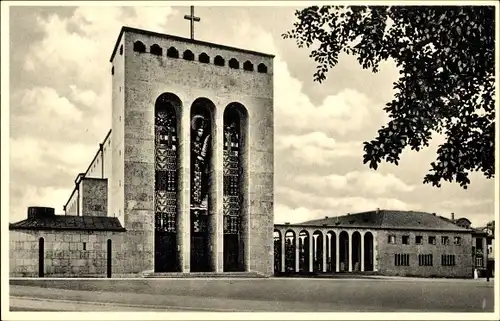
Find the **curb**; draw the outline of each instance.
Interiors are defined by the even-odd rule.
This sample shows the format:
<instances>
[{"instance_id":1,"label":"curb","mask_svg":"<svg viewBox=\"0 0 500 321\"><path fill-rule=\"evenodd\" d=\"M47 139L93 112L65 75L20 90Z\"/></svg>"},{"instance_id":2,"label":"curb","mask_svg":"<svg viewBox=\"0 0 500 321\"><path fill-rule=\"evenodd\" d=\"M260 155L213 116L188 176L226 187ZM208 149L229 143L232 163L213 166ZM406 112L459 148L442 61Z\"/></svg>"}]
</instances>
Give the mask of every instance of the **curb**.
<instances>
[{"instance_id":1,"label":"curb","mask_svg":"<svg viewBox=\"0 0 500 321\"><path fill-rule=\"evenodd\" d=\"M210 311L211 312L236 312L236 310L229 309L211 308L204 308L200 307L194 308L195 307L173 306L142 305L136 304L132 304L118 303L108 302L88 301L57 299L48 299L35 297L25 296L21 296L11 295L9 299L22 299L27 300L48 302L55 303L80 304L95 305L111 307L123 307L136 308L158 310L165 312L169 310L180 310L183 312Z\"/></svg>"}]
</instances>

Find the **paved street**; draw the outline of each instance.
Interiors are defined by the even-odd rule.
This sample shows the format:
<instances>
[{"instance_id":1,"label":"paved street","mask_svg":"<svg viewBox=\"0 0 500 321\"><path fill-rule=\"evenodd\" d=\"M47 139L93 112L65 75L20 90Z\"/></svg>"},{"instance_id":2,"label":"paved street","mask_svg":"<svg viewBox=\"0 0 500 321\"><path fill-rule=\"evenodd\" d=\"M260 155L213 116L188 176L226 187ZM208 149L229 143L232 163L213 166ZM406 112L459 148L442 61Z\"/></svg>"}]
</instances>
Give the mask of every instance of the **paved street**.
<instances>
[{"instance_id":1,"label":"paved street","mask_svg":"<svg viewBox=\"0 0 500 321\"><path fill-rule=\"evenodd\" d=\"M493 283L482 280L426 280L394 278L376 279L335 279L273 278L271 279L145 279L59 280L11 280L10 293L11 297L10 304L12 311L33 310L99 311L209 311L224 312L228 311L291 312L300 311L325 312L493 312L494 302L494 290Z\"/></svg>"}]
</instances>

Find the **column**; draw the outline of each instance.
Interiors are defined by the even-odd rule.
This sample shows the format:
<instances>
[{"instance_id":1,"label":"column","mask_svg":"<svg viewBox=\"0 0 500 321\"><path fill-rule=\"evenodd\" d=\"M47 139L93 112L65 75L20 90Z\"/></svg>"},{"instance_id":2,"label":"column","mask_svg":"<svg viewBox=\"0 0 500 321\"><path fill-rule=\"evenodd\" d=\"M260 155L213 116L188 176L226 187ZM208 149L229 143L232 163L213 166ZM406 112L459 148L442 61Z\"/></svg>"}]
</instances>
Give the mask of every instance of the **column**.
<instances>
[{"instance_id":1,"label":"column","mask_svg":"<svg viewBox=\"0 0 500 321\"><path fill-rule=\"evenodd\" d=\"M373 239L373 246L372 257L373 267L373 271L378 271L377 251L377 232L372 231Z\"/></svg>"},{"instance_id":2,"label":"column","mask_svg":"<svg viewBox=\"0 0 500 321\"><path fill-rule=\"evenodd\" d=\"M310 232L308 237L309 239L309 272L313 272L314 251L314 243L315 241L313 236Z\"/></svg>"},{"instance_id":3,"label":"column","mask_svg":"<svg viewBox=\"0 0 500 321\"><path fill-rule=\"evenodd\" d=\"M340 271L340 252L339 248L340 238L340 233L338 232L337 231L335 235L336 239L336 254L335 271L338 272Z\"/></svg>"},{"instance_id":4,"label":"column","mask_svg":"<svg viewBox=\"0 0 500 321\"><path fill-rule=\"evenodd\" d=\"M178 235L180 255L180 263L181 271L185 273L190 273L190 233L191 229L190 212L190 111L191 101L186 101L186 103L183 107L180 118L181 126L180 140L179 161L181 162L179 172L179 196L180 198L178 216L178 224L179 230L177 231Z\"/></svg>"},{"instance_id":5,"label":"column","mask_svg":"<svg viewBox=\"0 0 500 321\"><path fill-rule=\"evenodd\" d=\"M323 234L323 245L322 252L323 250L322 263L322 272L326 272L327 270L326 263L327 265L327 254L328 256L327 239L328 235L327 234Z\"/></svg>"},{"instance_id":6,"label":"column","mask_svg":"<svg viewBox=\"0 0 500 321\"><path fill-rule=\"evenodd\" d=\"M286 230L281 236L281 272L285 272L285 252L286 248L285 243L286 245L286 240L285 236L286 234ZM280 232L281 234L281 231Z\"/></svg>"},{"instance_id":7,"label":"column","mask_svg":"<svg viewBox=\"0 0 500 321\"><path fill-rule=\"evenodd\" d=\"M223 112L216 112L215 123L215 135L213 135L212 150L212 155L213 159L212 163L214 167L212 172L215 177L215 183L211 188L211 194L215 196L215 206L212 206L213 210L210 214L212 217L210 222L215 223L215 228L213 231L212 242L215 246L212 250L212 262L214 263L216 272L221 273L224 271L224 237L223 214L223 137L224 133L223 126Z\"/></svg>"},{"instance_id":8,"label":"column","mask_svg":"<svg viewBox=\"0 0 500 321\"><path fill-rule=\"evenodd\" d=\"M485 237L482 239L483 247L483 267L486 268L487 268L488 258L488 250L487 241L487 237Z\"/></svg>"},{"instance_id":9,"label":"column","mask_svg":"<svg viewBox=\"0 0 500 321\"><path fill-rule=\"evenodd\" d=\"M365 271L365 248L364 239L365 233L364 231L361 235L361 255L360 262L361 260L361 265L360 269L362 273L363 272Z\"/></svg>"},{"instance_id":10,"label":"column","mask_svg":"<svg viewBox=\"0 0 500 321\"><path fill-rule=\"evenodd\" d=\"M299 272L300 270L300 250L299 245L300 247L300 242L299 233L296 233L294 230L295 234L295 272Z\"/></svg>"},{"instance_id":11,"label":"column","mask_svg":"<svg viewBox=\"0 0 500 321\"><path fill-rule=\"evenodd\" d=\"M353 268L352 263L352 231L349 231L348 234L348 271L351 272L352 272Z\"/></svg>"}]
</instances>

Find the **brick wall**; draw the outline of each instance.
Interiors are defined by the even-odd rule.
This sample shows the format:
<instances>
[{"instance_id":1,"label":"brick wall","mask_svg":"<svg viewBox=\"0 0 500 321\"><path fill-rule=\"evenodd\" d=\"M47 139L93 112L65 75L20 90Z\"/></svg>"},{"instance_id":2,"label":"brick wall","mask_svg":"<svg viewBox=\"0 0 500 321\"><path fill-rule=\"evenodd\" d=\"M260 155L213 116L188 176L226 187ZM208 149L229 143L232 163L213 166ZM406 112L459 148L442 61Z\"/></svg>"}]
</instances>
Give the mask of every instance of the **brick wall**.
<instances>
[{"instance_id":1,"label":"brick wall","mask_svg":"<svg viewBox=\"0 0 500 321\"><path fill-rule=\"evenodd\" d=\"M439 231L435 232L431 231L413 231L391 230L382 230L378 232L377 240L378 248L377 255L378 269L382 274L387 275L437 277L472 277L472 262L471 258L472 238L470 233L448 232ZM433 260L433 266L419 266L418 254L432 254ZM395 266L395 254L409 254L409 266ZM450 255L455 255L455 266L442 266L441 257L443 254ZM441 236L448 236L449 240L449 245L441 245ZM410 236L409 245L402 244L402 235ZM436 236L436 245L428 244L428 236ZM415 244L415 237L418 235L423 237L423 243L420 245ZM389 244L388 239L389 235L393 235L397 238L395 244ZM454 237L457 236L461 238L461 245L454 245Z\"/></svg>"},{"instance_id":2,"label":"brick wall","mask_svg":"<svg viewBox=\"0 0 500 321\"><path fill-rule=\"evenodd\" d=\"M88 178L84 178L81 182L82 211L81 210L82 215L89 216L107 216L107 212L108 194L108 179Z\"/></svg>"},{"instance_id":3,"label":"brick wall","mask_svg":"<svg viewBox=\"0 0 500 321\"><path fill-rule=\"evenodd\" d=\"M112 274L122 264L116 256L123 239L123 232L79 231L32 231L10 230L9 234L10 240L10 277L38 277L39 265L39 239L44 238L44 269L45 277L106 277L107 269L107 241L112 240Z\"/></svg>"}]
</instances>

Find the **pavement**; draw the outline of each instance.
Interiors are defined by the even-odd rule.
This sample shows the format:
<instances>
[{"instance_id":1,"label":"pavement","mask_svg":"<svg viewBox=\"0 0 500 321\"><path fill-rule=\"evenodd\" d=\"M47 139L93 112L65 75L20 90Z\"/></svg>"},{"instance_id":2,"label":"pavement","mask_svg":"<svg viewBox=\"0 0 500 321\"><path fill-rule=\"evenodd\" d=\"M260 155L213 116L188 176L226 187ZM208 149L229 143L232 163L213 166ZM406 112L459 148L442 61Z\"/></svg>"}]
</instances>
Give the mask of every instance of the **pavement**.
<instances>
[{"instance_id":1,"label":"pavement","mask_svg":"<svg viewBox=\"0 0 500 321\"><path fill-rule=\"evenodd\" d=\"M371 279L317 279L295 278L245 279L91 279L79 280L58 279L10 279L10 303L11 311L201 311L226 312L418 312L494 312L494 287L491 279L489 283L484 280L430 279L387 277Z\"/></svg>"}]
</instances>

